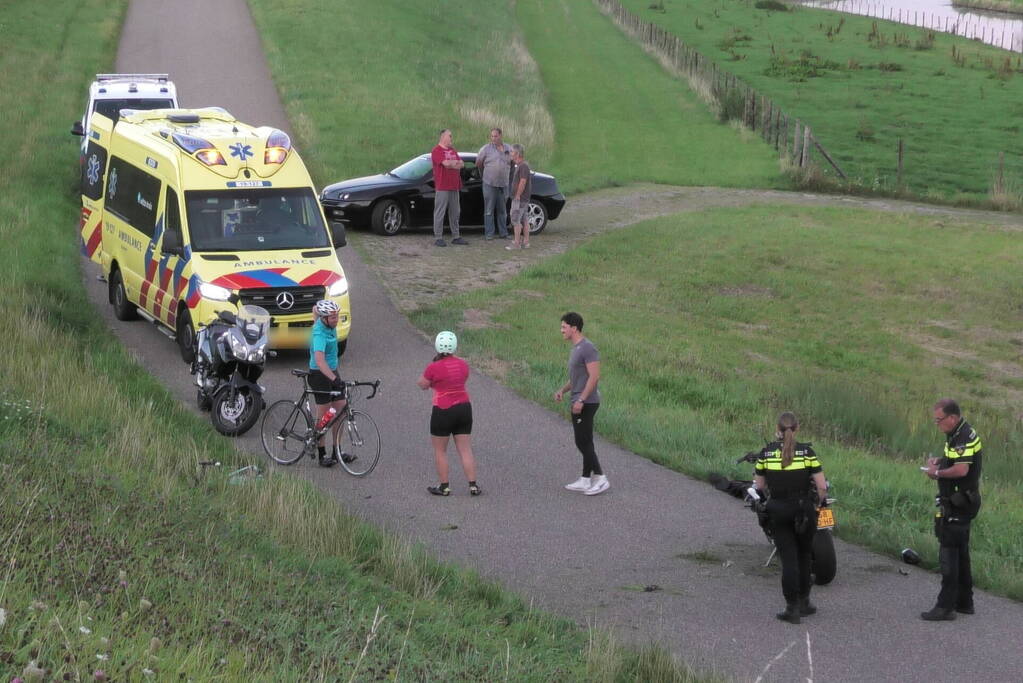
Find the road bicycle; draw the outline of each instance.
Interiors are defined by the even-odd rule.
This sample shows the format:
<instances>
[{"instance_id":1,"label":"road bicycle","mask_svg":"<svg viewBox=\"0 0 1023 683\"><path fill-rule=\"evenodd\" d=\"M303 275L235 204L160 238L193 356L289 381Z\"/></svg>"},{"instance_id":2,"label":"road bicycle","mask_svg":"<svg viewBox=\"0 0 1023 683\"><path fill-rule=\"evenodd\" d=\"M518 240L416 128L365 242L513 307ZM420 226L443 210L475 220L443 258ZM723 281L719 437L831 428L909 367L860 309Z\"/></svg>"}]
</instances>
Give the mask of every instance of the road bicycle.
<instances>
[{"instance_id":1,"label":"road bicycle","mask_svg":"<svg viewBox=\"0 0 1023 683\"><path fill-rule=\"evenodd\" d=\"M366 399L372 399L378 390L381 381L368 382L344 381L344 391L329 391L332 399L336 400L347 396L347 406L320 429L315 428L316 422L311 413L308 397L322 393L310 389L308 383L309 371L292 369L292 375L301 378L303 387L301 395L294 401L284 399L276 402L265 411L261 426L261 441L266 454L275 462L282 465L292 465L304 456L317 457L319 439L331 431L335 424L341 421L335 457L346 472L356 477L367 476L375 467L379 459L381 447L379 430L370 415L355 408L356 388L367 387L373 390Z\"/></svg>"}]
</instances>

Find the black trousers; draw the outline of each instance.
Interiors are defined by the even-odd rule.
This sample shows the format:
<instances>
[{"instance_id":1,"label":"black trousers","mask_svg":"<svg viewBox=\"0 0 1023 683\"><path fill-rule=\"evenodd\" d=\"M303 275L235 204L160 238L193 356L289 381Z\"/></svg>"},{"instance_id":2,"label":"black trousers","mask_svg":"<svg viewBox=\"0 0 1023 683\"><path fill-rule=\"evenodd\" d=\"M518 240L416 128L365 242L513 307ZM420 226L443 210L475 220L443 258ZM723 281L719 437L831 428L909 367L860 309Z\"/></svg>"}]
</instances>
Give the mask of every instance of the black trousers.
<instances>
[{"instance_id":1,"label":"black trousers","mask_svg":"<svg viewBox=\"0 0 1023 683\"><path fill-rule=\"evenodd\" d=\"M589 477L593 474L602 475L603 471L597 458L593 441L593 424L595 414L599 408L599 403L585 403L580 414L571 414L576 448L583 454L583 477Z\"/></svg>"},{"instance_id":2,"label":"black trousers","mask_svg":"<svg viewBox=\"0 0 1023 683\"><path fill-rule=\"evenodd\" d=\"M811 589L811 570L813 537L816 531L816 518L810 515L801 532L796 529L798 520L808 514L799 500L778 500L770 499L767 504L767 511L772 535L782 567L782 592L787 603L795 603L798 599L808 597Z\"/></svg>"},{"instance_id":3,"label":"black trousers","mask_svg":"<svg viewBox=\"0 0 1023 683\"><path fill-rule=\"evenodd\" d=\"M936 530L939 540L939 561L942 578L941 587L937 601L937 607L944 609L954 609L958 607L973 607L973 585L969 549L970 519L961 520L939 523Z\"/></svg>"}]
</instances>

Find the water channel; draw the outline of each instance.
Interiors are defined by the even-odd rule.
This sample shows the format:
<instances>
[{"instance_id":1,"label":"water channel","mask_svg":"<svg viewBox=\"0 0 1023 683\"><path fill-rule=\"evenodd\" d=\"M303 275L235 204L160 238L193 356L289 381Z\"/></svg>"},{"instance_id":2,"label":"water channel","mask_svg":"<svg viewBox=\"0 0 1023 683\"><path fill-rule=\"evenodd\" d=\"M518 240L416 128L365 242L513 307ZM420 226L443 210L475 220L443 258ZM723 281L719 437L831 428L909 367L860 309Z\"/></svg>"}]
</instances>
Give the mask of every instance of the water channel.
<instances>
[{"instance_id":1,"label":"water channel","mask_svg":"<svg viewBox=\"0 0 1023 683\"><path fill-rule=\"evenodd\" d=\"M1019 15L953 7L950 0L885 0L881 1L865 0L805 0L802 4L811 7L879 18L962 36L1019 53L1023 53L1023 16Z\"/></svg>"}]
</instances>

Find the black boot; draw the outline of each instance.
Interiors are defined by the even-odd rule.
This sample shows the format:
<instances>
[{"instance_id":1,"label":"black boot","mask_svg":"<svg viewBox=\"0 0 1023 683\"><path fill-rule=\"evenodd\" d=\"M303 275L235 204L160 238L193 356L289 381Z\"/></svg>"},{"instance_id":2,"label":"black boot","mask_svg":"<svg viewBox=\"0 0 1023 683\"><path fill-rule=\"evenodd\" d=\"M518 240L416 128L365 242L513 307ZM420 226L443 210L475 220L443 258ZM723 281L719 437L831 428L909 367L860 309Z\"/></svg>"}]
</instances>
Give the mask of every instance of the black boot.
<instances>
[{"instance_id":1,"label":"black boot","mask_svg":"<svg viewBox=\"0 0 1023 683\"><path fill-rule=\"evenodd\" d=\"M801 597L799 601L799 612L801 616L808 616L816 614L817 610L816 606L810 602L808 594L807 596Z\"/></svg>"},{"instance_id":2,"label":"black boot","mask_svg":"<svg viewBox=\"0 0 1023 683\"><path fill-rule=\"evenodd\" d=\"M921 619L928 621L953 621L956 617L955 609L938 607L937 606L928 611L921 613Z\"/></svg>"},{"instance_id":3,"label":"black boot","mask_svg":"<svg viewBox=\"0 0 1023 683\"><path fill-rule=\"evenodd\" d=\"M776 614L776 617L781 620L797 625L801 623L799 602L788 602L785 611Z\"/></svg>"}]
</instances>

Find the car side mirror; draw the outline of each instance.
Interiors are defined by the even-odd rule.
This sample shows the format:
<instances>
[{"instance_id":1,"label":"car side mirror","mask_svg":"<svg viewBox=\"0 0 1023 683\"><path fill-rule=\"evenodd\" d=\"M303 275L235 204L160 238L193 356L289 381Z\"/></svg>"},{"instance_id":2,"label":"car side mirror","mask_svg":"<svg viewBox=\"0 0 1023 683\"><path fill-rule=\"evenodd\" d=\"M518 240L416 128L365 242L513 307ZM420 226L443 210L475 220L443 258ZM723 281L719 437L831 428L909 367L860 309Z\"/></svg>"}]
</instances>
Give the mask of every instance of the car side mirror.
<instances>
[{"instance_id":1,"label":"car side mirror","mask_svg":"<svg viewBox=\"0 0 1023 683\"><path fill-rule=\"evenodd\" d=\"M331 222L330 229L333 247L338 248L346 246L347 242L346 237L346 232L344 224L340 222Z\"/></svg>"},{"instance_id":2,"label":"car side mirror","mask_svg":"<svg viewBox=\"0 0 1023 683\"><path fill-rule=\"evenodd\" d=\"M77 136L85 136L85 132L81 121L75 121L72 126L71 130L71 134Z\"/></svg>"},{"instance_id":3,"label":"car side mirror","mask_svg":"<svg viewBox=\"0 0 1023 683\"><path fill-rule=\"evenodd\" d=\"M180 233L173 231L165 231L163 236L162 249L164 253L174 254L180 256L183 252L183 247Z\"/></svg>"}]
</instances>

